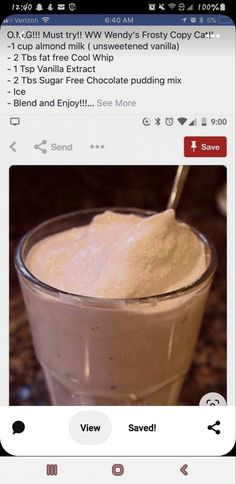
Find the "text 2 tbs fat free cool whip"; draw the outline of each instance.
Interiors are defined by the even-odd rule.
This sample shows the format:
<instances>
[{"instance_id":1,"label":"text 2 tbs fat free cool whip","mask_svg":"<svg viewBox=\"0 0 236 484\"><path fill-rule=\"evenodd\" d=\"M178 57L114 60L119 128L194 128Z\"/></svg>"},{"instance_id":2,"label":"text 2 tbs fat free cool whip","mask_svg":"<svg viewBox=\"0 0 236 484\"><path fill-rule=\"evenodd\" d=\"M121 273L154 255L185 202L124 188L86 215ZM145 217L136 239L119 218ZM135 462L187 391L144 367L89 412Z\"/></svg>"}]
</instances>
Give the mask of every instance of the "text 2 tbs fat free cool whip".
<instances>
[{"instance_id":1,"label":"text 2 tbs fat free cool whip","mask_svg":"<svg viewBox=\"0 0 236 484\"><path fill-rule=\"evenodd\" d=\"M174 211L169 210L148 217L131 213L105 212L95 216L92 210L86 224L81 223L79 211L77 225L67 224L70 228L57 231L52 230L30 248L25 258L25 265L34 277L58 291L32 283L20 275L21 284L27 308L37 355L45 374L53 404L66 405L159 405L176 404L184 377L190 365L212 276L184 291L177 290L191 285L200 278L209 264L209 248L188 225L176 221ZM171 291L177 291L168 296Z\"/></svg>"}]
</instances>

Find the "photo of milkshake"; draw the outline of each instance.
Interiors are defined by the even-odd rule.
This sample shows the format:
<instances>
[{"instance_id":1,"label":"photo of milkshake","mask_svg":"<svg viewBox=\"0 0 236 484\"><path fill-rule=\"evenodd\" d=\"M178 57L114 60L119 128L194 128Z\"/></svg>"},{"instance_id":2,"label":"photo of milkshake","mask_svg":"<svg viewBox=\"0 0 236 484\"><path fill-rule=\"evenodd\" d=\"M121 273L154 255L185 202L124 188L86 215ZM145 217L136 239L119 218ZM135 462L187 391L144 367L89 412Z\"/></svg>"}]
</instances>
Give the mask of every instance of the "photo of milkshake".
<instances>
[{"instance_id":1,"label":"photo of milkshake","mask_svg":"<svg viewBox=\"0 0 236 484\"><path fill-rule=\"evenodd\" d=\"M226 217L221 214L216 203L216 196L223 185L227 188L226 169L222 166L111 166L29 166L11 167L10 174L10 332L9 398L10 405L36 406L55 405L137 406L198 405L204 395L215 391L226 399L226 339Z\"/></svg>"},{"instance_id":2,"label":"photo of milkshake","mask_svg":"<svg viewBox=\"0 0 236 484\"><path fill-rule=\"evenodd\" d=\"M208 294L216 266L216 255L213 247L204 236L186 224L178 221L172 209L157 213L135 209L92 209L66 214L44 222L26 235L19 244L16 256L16 265L31 327L36 354L44 373L53 405L176 405L183 382L191 363Z\"/></svg>"}]
</instances>

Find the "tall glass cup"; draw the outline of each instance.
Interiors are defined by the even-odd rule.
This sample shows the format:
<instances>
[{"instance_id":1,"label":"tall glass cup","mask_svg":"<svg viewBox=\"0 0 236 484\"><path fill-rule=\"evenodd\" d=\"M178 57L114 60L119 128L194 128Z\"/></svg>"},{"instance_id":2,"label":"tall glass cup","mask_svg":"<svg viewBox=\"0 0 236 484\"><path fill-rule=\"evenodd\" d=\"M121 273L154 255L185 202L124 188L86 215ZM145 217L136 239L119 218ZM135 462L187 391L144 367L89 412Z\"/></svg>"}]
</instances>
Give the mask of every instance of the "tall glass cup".
<instances>
[{"instance_id":1,"label":"tall glass cup","mask_svg":"<svg viewBox=\"0 0 236 484\"><path fill-rule=\"evenodd\" d=\"M104 209L76 211L44 222L35 228L22 239L18 246L15 259L18 274L31 328L36 355L42 367L49 390L53 405L175 405L177 401L186 374L191 363L208 294L216 266L216 255L213 246L202 234L192 229L205 246L206 270L198 280L187 286L168 293L133 299L108 299L88 297L65 292L44 284L30 273L25 264L26 256L33 245L48 236L71 228L88 225L96 214L102 213ZM111 209L123 213L130 213L145 217L152 215L154 212L132 209Z\"/></svg>"}]
</instances>

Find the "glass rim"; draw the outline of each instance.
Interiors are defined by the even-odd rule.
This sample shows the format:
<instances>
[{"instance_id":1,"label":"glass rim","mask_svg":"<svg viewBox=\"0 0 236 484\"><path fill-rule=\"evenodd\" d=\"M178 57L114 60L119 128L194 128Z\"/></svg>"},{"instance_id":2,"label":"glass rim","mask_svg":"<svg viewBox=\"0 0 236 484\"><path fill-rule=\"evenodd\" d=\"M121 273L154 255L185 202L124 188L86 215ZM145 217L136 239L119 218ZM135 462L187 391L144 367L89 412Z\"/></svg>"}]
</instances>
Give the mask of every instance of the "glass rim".
<instances>
[{"instance_id":1,"label":"glass rim","mask_svg":"<svg viewBox=\"0 0 236 484\"><path fill-rule=\"evenodd\" d=\"M65 213L46 220L34 227L21 238L16 248L14 260L16 268L23 277L30 282L45 292L49 293L57 297L61 295L65 297L71 298L93 304L96 303L107 305L113 302L118 304L125 303L133 304L142 303L149 303L156 301L167 300L185 295L192 291L206 281L215 272L217 264L217 254L214 246L210 239L206 237L199 231L190 225L188 226L210 251L210 260L208 265L200 277L189 284L174 290L153 295L131 298L105 298L89 296L72 293L56 288L45 283L32 274L24 263L23 254L24 245L38 230L57 221L79 215L99 214L105 211L111 211L121 213L130 213L149 216L159 213L155 211L128 207L99 207L91 209L84 209Z\"/></svg>"}]
</instances>

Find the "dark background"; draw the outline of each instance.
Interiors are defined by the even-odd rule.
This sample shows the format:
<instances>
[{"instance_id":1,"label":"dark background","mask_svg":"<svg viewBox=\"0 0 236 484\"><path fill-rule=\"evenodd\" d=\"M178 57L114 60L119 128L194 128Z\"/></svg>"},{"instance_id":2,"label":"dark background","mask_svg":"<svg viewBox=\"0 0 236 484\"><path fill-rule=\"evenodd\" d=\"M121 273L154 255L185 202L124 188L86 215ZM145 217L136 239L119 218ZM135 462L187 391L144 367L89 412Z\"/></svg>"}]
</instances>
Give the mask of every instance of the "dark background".
<instances>
[{"instance_id":1,"label":"dark background","mask_svg":"<svg viewBox=\"0 0 236 484\"><path fill-rule=\"evenodd\" d=\"M13 262L15 247L21 237L34 226L47 219L60 214L84 208L91 208L105 206L127 206L160 211L165 209L175 173L176 167L164 166L17 166L10 168L10 247L11 251L10 272L10 310L11 314L10 329L10 405L43 405L50 404L42 373L34 355L28 324ZM181 394L180 404L197 405L202 395L211 391L219 392L226 397L226 219L217 209L216 198L226 179L226 171L225 167L209 166L191 167L187 181L177 212L177 217L194 226L212 240L218 253L218 266L203 323L193 363Z\"/></svg>"},{"instance_id":2,"label":"dark background","mask_svg":"<svg viewBox=\"0 0 236 484\"><path fill-rule=\"evenodd\" d=\"M158 13L159 15L168 14L176 14L183 15L183 12L179 12L178 9L171 10L168 6L167 1L165 6L166 10L162 11L157 8L155 12L149 12L148 7L148 0L139 0L137 3L132 0L100 0L99 2L96 0L80 0L79 5L79 13L88 13L97 14L105 13L114 14L119 13L123 14L146 13L150 13L150 15ZM213 13L213 9L207 12L198 10L199 5L206 2L200 0L194 5L194 9L188 13L194 14L209 13L209 15L214 14L224 14L229 15L233 18L235 18L235 14L233 2L229 0L225 0L226 7L226 11L224 12L217 11ZM5 12L5 16L12 14L11 6L14 2L10 0L6 2L2 2L1 11L2 19ZM38 2L32 2L33 6L31 13L42 13L36 11L36 6ZM185 12L187 11L187 7L192 4L192 0L185 0L186 9ZM47 8L48 2L40 1L46 7L43 13L48 13ZM65 11L57 12L55 8L53 13L59 15L65 13ZM25 4L25 0L18 0L16 4ZM73 13L67 8L66 13L73 15ZM57 1L52 0L53 6L57 5ZM24 13L17 11L17 14Z\"/></svg>"}]
</instances>

